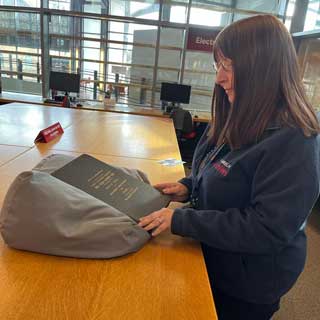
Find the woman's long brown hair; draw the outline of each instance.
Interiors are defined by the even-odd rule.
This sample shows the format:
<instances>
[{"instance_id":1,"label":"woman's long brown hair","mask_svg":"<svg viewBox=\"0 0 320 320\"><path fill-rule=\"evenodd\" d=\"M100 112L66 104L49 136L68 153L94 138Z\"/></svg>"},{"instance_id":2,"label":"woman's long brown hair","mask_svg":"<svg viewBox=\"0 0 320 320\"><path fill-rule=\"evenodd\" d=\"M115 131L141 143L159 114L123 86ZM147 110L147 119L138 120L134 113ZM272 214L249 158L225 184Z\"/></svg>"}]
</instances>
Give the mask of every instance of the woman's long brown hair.
<instances>
[{"instance_id":1,"label":"woman's long brown hair","mask_svg":"<svg viewBox=\"0 0 320 320\"><path fill-rule=\"evenodd\" d=\"M221 31L216 39L214 47L214 55L215 61L219 52L231 60L233 64L235 100L231 106L223 88L216 84L214 90L212 105L212 125L209 134L209 139L218 145L224 142L228 143L232 149L237 149L244 145L254 143L258 141L269 124L275 120L282 125L301 128L306 137L320 132L319 124L314 109L307 100L301 78L295 49L290 35L283 24L276 17L269 15L259 15L235 22Z\"/></svg>"}]
</instances>

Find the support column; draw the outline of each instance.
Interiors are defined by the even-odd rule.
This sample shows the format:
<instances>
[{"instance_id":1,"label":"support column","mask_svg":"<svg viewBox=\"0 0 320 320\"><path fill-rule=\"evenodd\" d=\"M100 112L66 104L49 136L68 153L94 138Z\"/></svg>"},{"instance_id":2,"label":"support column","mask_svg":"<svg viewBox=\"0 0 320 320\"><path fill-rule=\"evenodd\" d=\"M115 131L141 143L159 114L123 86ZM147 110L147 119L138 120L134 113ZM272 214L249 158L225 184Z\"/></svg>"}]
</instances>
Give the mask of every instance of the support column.
<instances>
[{"instance_id":1,"label":"support column","mask_svg":"<svg viewBox=\"0 0 320 320\"><path fill-rule=\"evenodd\" d=\"M290 28L290 33L302 32L304 28L305 20L309 2L309 0L298 0L300 1L296 1L293 15Z\"/></svg>"},{"instance_id":2,"label":"support column","mask_svg":"<svg viewBox=\"0 0 320 320\"><path fill-rule=\"evenodd\" d=\"M94 70L94 78L93 93L93 99L96 100L97 98L97 82L96 82L98 79L98 74L97 70Z\"/></svg>"},{"instance_id":3,"label":"support column","mask_svg":"<svg viewBox=\"0 0 320 320\"><path fill-rule=\"evenodd\" d=\"M51 69L50 70L51 64L50 66L49 49L50 45L49 38L49 25L50 17L49 15L44 13L43 9L48 8L49 4L48 5L48 0L45 0L41 1L40 25L41 39L41 59L42 81L42 95L44 98L49 97L49 77Z\"/></svg>"},{"instance_id":4,"label":"support column","mask_svg":"<svg viewBox=\"0 0 320 320\"><path fill-rule=\"evenodd\" d=\"M106 92L107 90L107 86L106 81L107 83L108 67L108 49L109 29L109 21L107 20L102 20L101 23L101 40L103 40L100 45L100 49L101 51L102 49L104 62L103 63L103 79L104 83L103 86L103 91ZM102 0L101 5L101 14L104 15L108 15L109 13L109 3Z\"/></svg>"},{"instance_id":5,"label":"support column","mask_svg":"<svg viewBox=\"0 0 320 320\"><path fill-rule=\"evenodd\" d=\"M22 80L23 80L23 76L22 74L23 70L23 66L22 61L21 59L17 59L17 70L18 74L17 75L17 79Z\"/></svg>"},{"instance_id":6,"label":"support column","mask_svg":"<svg viewBox=\"0 0 320 320\"><path fill-rule=\"evenodd\" d=\"M154 107L155 101L155 96L157 80L158 63L159 57L160 46L160 42L161 28L159 24L157 27L156 43L155 50L155 58L153 72L152 86L151 103L151 107ZM161 21L161 16L163 8L163 0L160 0L159 7L159 13L158 20Z\"/></svg>"}]
</instances>

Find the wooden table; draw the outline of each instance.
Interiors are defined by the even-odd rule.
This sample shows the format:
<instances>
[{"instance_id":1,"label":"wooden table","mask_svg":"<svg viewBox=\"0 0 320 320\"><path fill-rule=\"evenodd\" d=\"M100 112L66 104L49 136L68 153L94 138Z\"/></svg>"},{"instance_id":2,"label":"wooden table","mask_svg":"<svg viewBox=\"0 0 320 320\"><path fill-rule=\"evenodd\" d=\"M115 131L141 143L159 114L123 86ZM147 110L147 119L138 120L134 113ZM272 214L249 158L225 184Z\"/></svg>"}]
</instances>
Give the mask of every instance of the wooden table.
<instances>
[{"instance_id":1,"label":"wooden table","mask_svg":"<svg viewBox=\"0 0 320 320\"><path fill-rule=\"evenodd\" d=\"M8 248L0 236L0 319L10 320L23 319L52 320L75 319L79 320L96 319L120 320L135 319L193 319L197 320L217 319L202 254L198 242L166 233L149 241L139 252L122 257L104 260L65 258L20 251ZM63 141L72 139L72 132L77 138L69 146L81 146L79 152L87 152L99 159L116 165L139 168L147 173L152 183L163 181L175 181L184 175L183 166L163 167L155 160L161 153L160 149L166 146L178 159L179 155L176 140L171 140L174 130L170 120L160 119L153 123L153 130L157 132L157 126L166 126L167 135L160 136L159 141L152 135L150 143L144 136L143 148L151 152L141 151L136 144L140 135L125 134L128 128L137 128L135 122L142 126L141 135L152 130L151 126L142 124L156 118L141 117L140 121L135 116L127 115L126 119L119 117L99 120L86 111L81 111L77 114L65 108L61 120L65 127L65 134L51 143L25 147L30 141L25 137L21 146L0 145L0 151L9 155L0 157L0 176L1 180L0 191L0 204L2 204L6 191L16 175L25 170L29 170L44 157L51 153L80 154L72 150L60 150L55 148L69 145ZM117 143L136 146L128 152L123 148L118 149L119 153L124 151L125 155L108 153L115 150L108 147L105 121L119 131L124 130L117 138ZM30 123L23 123L23 117L18 121L10 106L0 106L2 120L6 113L6 124L14 135L14 128L21 126L31 130ZM95 127L102 126L103 135L97 135L96 140L102 139L103 144L90 145L86 138L97 133ZM46 111L41 107L29 106L27 110L42 113L41 124L47 123ZM115 136L109 136L110 145L114 144ZM60 120L57 114L51 120ZM161 143L155 146L152 151L152 143ZM38 128L40 124L35 121L34 126ZM87 142L81 144L82 138ZM163 155L169 153L164 150Z\"/></svg>"},{"instance_id":2,"label":"wooden table","mask_svg":"<svg viewBox=\"0 0 320 320\"><path fill-rule=\"evenodd\" d=\"M30 148L18 146L4 145L0 145L0 166L10 161L18 156L23 153L30 149Z\"/></svg>"},{"instance_id":3,"label":"wooden table","mask_svg":"<svg viewBox=\"0 0 320 320\"><path fill-rule=\"evenodd\" d=\"M69 151L103 154L151 159L159 159L174 158L181 159L179 151L177 147L175 132L173 128L171 119L150 117L115 113L102 113L91 111L78 110L69 108L49 107L28 104L12 103L5 106L0 106L0 144L6 144L20 146L33 146L35 138L40 130L47 127L52 124L59 121L65 131L62 137L44 146L46 148Z\"/></svg>"},{"instance_id":4,"label":"wooden table","mask_svg":"<svg viewBox=\"0 0 320 320\"><path fill-rule=\"evenodd\" d=\"M21 103L12 103L5 105L0 105L0 144L14 145L19 146L34 147L34 140L41 129L43 129L54 123L59 121L62 127L65 129L85 116L81 112L81 111L73 109L66 109L55 107L48 107L40 105ZM96 113L93 111L87 113L89 118L91 113Z\"/></svg>"},{"instance_id":5,"label":"wooden table","mask_svg":"<svg viewBox=\"0 0 320 320\"><path fill-rule=\"evenodd\" d=\"M34 104L38 104L42 105L43 104L43 100L42 96L37 95L27 94L15 92L2 92L0 95L0 104L7 104L13 102L30 103Z\"/></svg>"},{"instance_id":6,"label":"wooden table","mask_svg":"<svg viewBox=\"0 0 320 320\"><path fill-rule=\"evenodd\" d=\"M159 117L163 117L167 118L170 116L162 113L164 112L158 108L150 107L146 107L127 105L122 105L118 104L114 106L104 106L104 103L100 102L90 101L83 101L81 107L77 107L75 104L71 104L71 109L91 110L108 112L121 113ZM41 105L63 107L58 103L54 105L45 103L42 97L39 96L16 93L5 92L5 93L0 94L0 104L5 102L5 104L14 102L38 104ZM211 116L211 112L204 111L200 111L192 110L191 113L193 117L193 122L202 122L206 123L210 122Z\"/></svg>"},{"instance_id":7,"label":"wooden table","mask_svg":"<svg viewBox=\"0 0 320 320\"><path fill-rule=\"evenodd\" d=\"M122 106L118 105L112 106L105 106L101 103L97 103L89 105L84 104L81 108L88 109L98 109L98 110L114 112L119 113L126 113L140 115L144 115L158 117L163 117L167 118L171 116L168 114L164 114L162 110L158 108L145 107L135 106ZM189 112L191 112L194 122L202 122L209 123L211 118L211 113L204 111L197 111L193 110Z\"/></svg>"}]
</instances>

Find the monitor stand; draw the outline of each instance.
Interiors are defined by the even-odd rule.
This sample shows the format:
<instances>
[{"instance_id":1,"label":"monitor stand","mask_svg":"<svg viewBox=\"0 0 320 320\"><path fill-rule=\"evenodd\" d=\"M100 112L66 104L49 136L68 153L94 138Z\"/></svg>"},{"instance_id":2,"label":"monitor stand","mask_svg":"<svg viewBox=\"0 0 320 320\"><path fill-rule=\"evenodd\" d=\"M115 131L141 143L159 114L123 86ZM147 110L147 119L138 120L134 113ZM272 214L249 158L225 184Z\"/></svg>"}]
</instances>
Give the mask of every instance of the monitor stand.
<instances>
[{"instance_id":1,"label":"monitor stand","mask_svg":"<svg viewBox=\"0 0 320 320\"><path fill-rule=\"evenodd\" d=\"M180 108L180 107L179 103L171 102L170 102L165 106L165 110L164 113L167 114L171 114L173 110Z\"/></svg>"},{"instance_id":2,"label":"monitor stand","mask_svg":"<svg viewBox=\"0 0 320 320\"><path fill-rule=\"evenodd\" d=\"M62 102L62 106L65 107L70 107L70 99L68 93L69 92L65 92L65 94Z\"/></svg>"},{"instance_id":3,"label":"monitor stand","mask_svg":"<svg viewBox=\"0 0 320 320\"><path fill-rule=\"evenodd\" d=\"M52 99L59 103L63 101L64 97L64 95L54 95Z\"/></svg>"}]
</instances>

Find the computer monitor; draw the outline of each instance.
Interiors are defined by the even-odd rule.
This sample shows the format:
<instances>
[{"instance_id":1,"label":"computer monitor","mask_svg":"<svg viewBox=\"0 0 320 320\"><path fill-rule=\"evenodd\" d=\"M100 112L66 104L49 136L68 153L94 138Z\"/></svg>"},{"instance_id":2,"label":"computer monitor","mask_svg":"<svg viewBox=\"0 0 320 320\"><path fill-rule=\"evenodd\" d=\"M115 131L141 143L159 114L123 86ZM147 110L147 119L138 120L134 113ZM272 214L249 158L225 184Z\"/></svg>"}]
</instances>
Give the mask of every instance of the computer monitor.
<instances>
[{"instance_id":1,"label":"computer monitor","mask_svg":"<svg viewBox=\"0 0 320 320\"><path fill-rule=\"evenodd\" d=\"M80 89L80 75L78 74L67 73L61 72L57 72L51 71L50 73L49 84L49 88L54 90L68 92L74 92L79 93Z\"/></svg>"},{"instance_id":2,"label":"computer monitor","mask_svg":"<svg viewBox=\"0 0 320 320\"><path fill-rule=\"evenodd\" d=\"M161 85L160 100L175 103L183 103L187 104L190 102L190 98L191 86L189 85L176 84L172 83L162 82Z\"/></svg>"}]
</instances>

